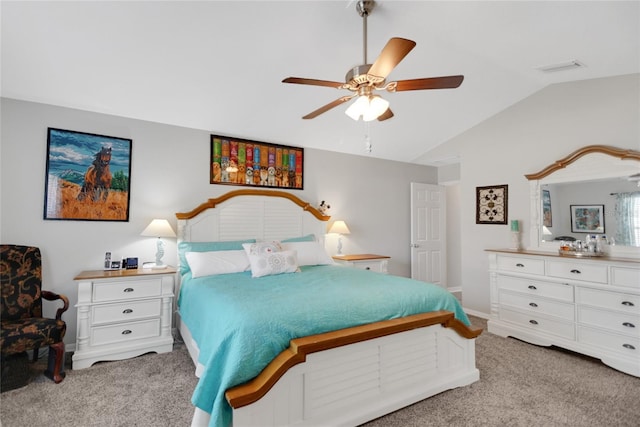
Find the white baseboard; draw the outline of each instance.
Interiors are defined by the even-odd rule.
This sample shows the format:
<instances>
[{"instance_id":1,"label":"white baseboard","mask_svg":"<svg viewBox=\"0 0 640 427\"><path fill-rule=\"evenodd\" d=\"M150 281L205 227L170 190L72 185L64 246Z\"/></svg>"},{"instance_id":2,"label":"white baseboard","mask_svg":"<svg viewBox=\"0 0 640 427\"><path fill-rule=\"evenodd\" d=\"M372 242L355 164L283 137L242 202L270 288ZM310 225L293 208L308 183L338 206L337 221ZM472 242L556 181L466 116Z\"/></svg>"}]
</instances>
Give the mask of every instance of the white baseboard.
<instances>
[{"instance_id":1,"label":"white baseboard","mask_svg":"<svg viewBox=\"0 0 640 427\"><path fill-rule=\"evenodd\" d=\"M463 310L464 310L466 314L482 318L487 320L490 318L489 314L470 309L466 308L463 305Z\"/></svg>"}]
</instances>

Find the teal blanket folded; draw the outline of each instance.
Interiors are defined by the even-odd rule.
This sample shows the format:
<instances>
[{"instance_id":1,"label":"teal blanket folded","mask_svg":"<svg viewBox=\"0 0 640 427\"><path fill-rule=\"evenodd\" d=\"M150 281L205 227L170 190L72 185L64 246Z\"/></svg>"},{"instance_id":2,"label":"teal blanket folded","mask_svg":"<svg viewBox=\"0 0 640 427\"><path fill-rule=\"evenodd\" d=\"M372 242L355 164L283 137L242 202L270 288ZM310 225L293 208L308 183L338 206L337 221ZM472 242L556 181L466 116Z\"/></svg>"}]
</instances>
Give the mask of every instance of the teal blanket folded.
<instances>
[{"instance_id":1,"label":"teal blanket folded","mask_svg":"<svg viewBox=\"0 0 640 427\"><path fill-rule=\"evenodd\" d=\"M231 423L231 409L224 395L226 390L256 377L295 338L431 311L446 310L453 312L456 318L470 326L469 320L455 297L440 287L411 279L340 266L324 265L301 267L302 272L255 278L248 272L202 277L196 279L190 278L190 273L184 274L178 302L181 319L188 327L200 350L199 361L205 368L192 397L192 404L211 414L210 427L228 427Z\"/></svg>"}]
</instances>

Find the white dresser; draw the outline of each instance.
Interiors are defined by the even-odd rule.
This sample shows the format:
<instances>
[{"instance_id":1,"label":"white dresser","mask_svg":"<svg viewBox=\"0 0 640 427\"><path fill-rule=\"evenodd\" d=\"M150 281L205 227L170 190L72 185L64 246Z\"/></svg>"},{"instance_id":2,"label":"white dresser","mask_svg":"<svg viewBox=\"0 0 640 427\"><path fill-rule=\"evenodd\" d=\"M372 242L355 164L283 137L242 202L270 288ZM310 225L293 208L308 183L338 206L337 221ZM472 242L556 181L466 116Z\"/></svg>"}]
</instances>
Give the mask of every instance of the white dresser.
<instances>
[{"instance_id":1,"label":"white dresser","mask_svg":"<svg viewBox=\"0 0 640 427\"><path fill-rule=\"evenodd\" d=\"M76 350L72 357L73 369L87 368L97 361L118 360L141 355L150 352L162 353L172 351L173 339L171 330L174 281L176 270L170 267L162 270L152 270L84 271L74 278L78 284L77 325Z\"/></svg>"},{"instance_id":2,"label":"white dresser","mask_svg":"<svg viewBox=\"0 0 640 427\"><path fill-rule=\"evenodd\" d=\"M604 257L592 258L572 258L545 252L505 250L489 250L491 313L487 331L502 336L511 336L534 344L546 346L555 345L600 359L606 364L623 372L640 377L640 260Z\"/></svg>"}]
</instances>

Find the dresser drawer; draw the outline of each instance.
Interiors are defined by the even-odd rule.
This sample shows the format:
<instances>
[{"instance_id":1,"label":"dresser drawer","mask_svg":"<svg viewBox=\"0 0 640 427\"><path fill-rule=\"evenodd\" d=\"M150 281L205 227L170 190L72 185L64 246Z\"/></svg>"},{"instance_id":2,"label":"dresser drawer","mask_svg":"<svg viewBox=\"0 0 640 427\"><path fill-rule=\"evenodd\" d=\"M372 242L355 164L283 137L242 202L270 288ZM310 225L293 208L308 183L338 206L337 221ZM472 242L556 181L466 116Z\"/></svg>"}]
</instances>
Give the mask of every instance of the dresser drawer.
<instances>
[{"instance_id":1,"label":"dresser drawer","mask_svg":"<svg viewBox=\"0 0 640 427\"><path fill-rule=\"evenodd\" d=\"M640 357L640 338L621 335L592 328L583 326L579 326L578 331L578 341L581 343L603 348L630 356Z\"/></svg>"},{"instance_id":2,"label":"dresser drawer","mask_svg":"<svg viewBox=\"0 0 640 427\"><path fill-rule=\"evenodd\" d=\"M608 281L607 266L573 262L552 261L548 261L546 267L548 276L600 283L607 283Z\"/></svg>"},{"instance_id":3,"label":"dresser drawer","mask_svg":"<svg viewBox=\"0 0 640 427\"><path fill-rule=\"evenodd\" d=\"M513 257L498 255L497 260L498 270L540 275L544 275L544 261L541 259L537 259L518 257Z\"/></svg>"},{"instance_id":4,"label":"dresser drawer","mask_svg":"<svg viewBox=\"0 0 640 427\"><path fill-rule=\"evenodd\" d=\"M91 335L91 344L96 346L129 341L133 341L147 338L151 338L160 336L160 319L151 319L146 321L130 322L107 326L103 326L92 328Z\"/></svg>"},{"instance_id":5,"label":"dresser drawer","mask_svg":"<svg viewBox=\"0 0 640 427\"><path fill-rule=\"evenodd\" d=\"M575 327L573 322L569 322L558 319L551 319L538 315L513 311L501 306L499 312L499 316L501 320L508 321L533 330L555 335L571 340L575 340Z\"/></svg>"},{"instance_id":6,"label":"dresser drawer","mask_svg":"<svg viewBox=\"0 0 640 427\"><path fill-rule=\"evenodd\" d=\"M573 322L575 317L573 304L561 302L519 294L503 291L499 292L499 303L502 305L507 305L519 310L526 310L532 313L540 313L562 318Z\"/></svg>"},{"instance_id":7,"label":"dresser drawer","mask_svg":"<svg viewBox=\"0 0 640 427\"><path fill-rule=\"evenodd\" d=\"M133 280L103 281L94 283L93 288L93 293L92 298L93 302L98 302L120 300L140 298L156 296L160 296L162 292L162 280L159 276L158 278L139 279Z\"/></svg>"},{"instance_id":8,"label":"dresser drawer","mask_svg":"<svg viewBox=\"0 0 640 427\"><path fill-rule=\"evenodd\" d=\"M576 301L578 304L599 307L624 312L640 315L640 296L633 295L578 287L576 291Z\"/></svg>"},{"instance_id":9,"label":"dresser drawer","mask_svg":"<svg viewBox=\"0 0 640 427\"><path fill-rule=\"evenodd\" d=\"M92 323L96 325L121 321L128 321L151 317L160 317L161 313L161 299L155 299L151 300L134 301L112 304L92 306Z\"/></svg>"},{"instance_id":10,"label":"dresser drawer","mask_svg":"<svg viewBox=\"0 0 640 427\"><path fill-rule=\"evenodd\" d=\"M630 314L613 312L590 307L578 307L578 321L583 324L604 328L628 335L634 336L640 339L640 316L634 316Z\"/></svg>"},{"instance_id":11,"label":"dresser drawer","mask_svg":"<svg viewBox=\"0 0 640 427\"><path fill-rule=\"evenodd\" d=\"M612 285L640 289L640 268L635 269L622 267L611 267L611 281Z\"/></svg>"},{"instance_id":12,"label":"dresser drawer","mask_svg":"<svg viewBox=\"0 0 640 427\"><path fill-rule=\"evenodd\" d=\"M360 262L355 262L353 263L353 267L358 269L367 270L378 272L383 272L382 263L381 261L358 261Z\"/></svg>"},{"instance_id":13,"label":"dresser drawer","mask_svg":"<svg viewBox=\"0 0 640 427\"><path fill-rule=\"evenodd\" d=\"M529 294L529 295L540 296L570 302L574 302L574 289L572 285L549 282L545 282L518 277L498 275L497 280L498 288Z\"/></svg>"}]
</instances>

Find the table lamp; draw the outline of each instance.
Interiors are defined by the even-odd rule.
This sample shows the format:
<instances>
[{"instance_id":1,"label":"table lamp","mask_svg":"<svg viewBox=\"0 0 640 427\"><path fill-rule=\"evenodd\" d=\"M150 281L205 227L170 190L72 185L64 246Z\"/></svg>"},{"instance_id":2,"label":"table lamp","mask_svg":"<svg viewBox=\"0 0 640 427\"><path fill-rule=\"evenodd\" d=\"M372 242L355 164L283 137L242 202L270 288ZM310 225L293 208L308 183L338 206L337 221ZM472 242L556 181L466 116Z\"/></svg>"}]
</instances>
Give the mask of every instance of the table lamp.
<instances>
[{"instance_id":1,"label":"table lamp","mask_svg":"<svg viewBox=\"0 0 640 427\"><path fill-rule=\"evenodd\" d=\"M177 237L174 231L167 220L163 219L153 219L151 223L142 231L141 236L157 237L157 244L156 261L155 265L150 268L155 269L163 269L167 267L162 260L164 253L164 244L161 238L164 237Z\"/></svg>"},{"instance_id":2,"label":"table lamp","mask_svg":"<svg viewBox=\"0 0 640 427\"><path fill-rule=\"evenodd\" d=\"M334 233L339 235L338 240L338 250L337 255L342 255L342 234L350 234L350 231L345 222L341 220L338 220L333 223L329 230L329 233Z\"/></svg>"}]
</instances>

